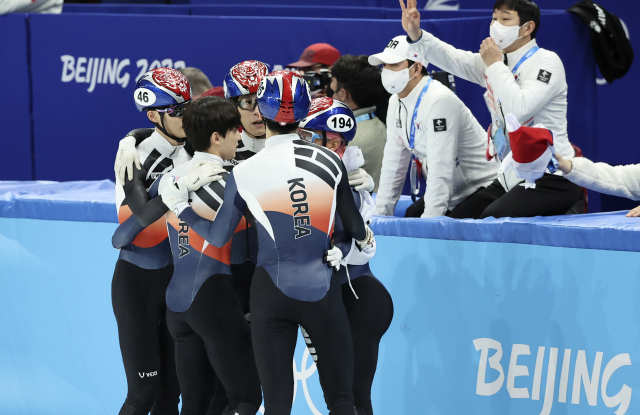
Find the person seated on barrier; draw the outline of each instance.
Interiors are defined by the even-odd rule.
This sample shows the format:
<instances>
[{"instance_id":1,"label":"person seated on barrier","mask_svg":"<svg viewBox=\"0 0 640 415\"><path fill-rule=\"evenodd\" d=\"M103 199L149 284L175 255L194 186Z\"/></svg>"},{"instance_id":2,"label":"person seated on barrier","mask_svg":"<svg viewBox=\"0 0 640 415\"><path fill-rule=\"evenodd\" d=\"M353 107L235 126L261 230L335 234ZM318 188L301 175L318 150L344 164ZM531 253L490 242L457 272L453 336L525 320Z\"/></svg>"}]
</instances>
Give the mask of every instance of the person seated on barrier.
<instances>
[{"instance_id":1,"label":"person seated on barrier","mask_svg":"<svg viewBox=\"0 0 640 415\"><path fill-rule=\"evenodd\" d=\"M353 394L358 415L373 415L371 400L371 389L377 365L379 344L382 337L390 326L393 316L393 300L382 283L374 277L368 263L375 254L375 244L362 251L355 248L351 238L346 237L340 216L336 213L333 241L341 250L347 266L340 267L337 275L342 285L342 298L348 317L353 341L354 363ZM314 99L307 117L300 122L298 133L306 141L328 148L339 156L342 160L347 172L356 171L366 164L364 153L354 145L361 123L356 125L356 116L344 103L328 97ZM364 221L368 223L375 213L375 203L367 191L354 189L354 199ZM313 342L304 328L300 327L311 355L317 363L317 356ZM334 127L331 120L344 119L346 128L339 128L339 121Z\"/></svg>"},{"instance_id":2,"label":"person seated on barrier","mask_svg":"<svg viewBox=\"0 0 640 415\"><path fill-rule=\"evenodd\" d=\"M555 154L558 161L558 168L563 174L565 178L579 186L602 193L630 199L636 201L640 201L640 164L617 166L612 166L605 163L595 163L583 157L579 157L564 159L561 155ZM627 217L640 217L640 205L627 213Z\"/></svg>"},{"instance_id":3,"label":"person seated on barrier","mask_svg":"<svg viewBox=\"0 0 640 415\"><path fill-rule=\"evenodd\" d=\"M144 74L137 82L133 96L138 110L146 112L146 116L155 126L154 133L137 148L141 164L140 169L132 169L130 177L116 178L116 203L120 225L115 232L111 243L121 251L114 272L111 289L113 310L117 323L120 346L127 382L127 396L119 415L146 415L151 411L155 414L177 415L180 392L176 375L173 343L165 319L165 292L174 272L164 216L167 208L157 196L160 179L176 165L186 162L190 158L183 148L185 135L182 125L182 116L191 101L191 90L187 80L179 71L168 68L158 68ZM213 166L201 165L185 178L207 182L215 179L222 170ZM119 150L118 159L123 156Z\"/></svg>"},{"instance_id":4,"label":"person seated on barrier","mask_svg":"<svg viewBox=\"0 0 640 415\"><path fill-rule=\"evenodd\" d=\"M363 221L349 187L345 167L337 155L322 147L304 142L296 133L300 121L308 115L311 100L308 85L302 77L290 71L275 71L263 77L257 93L258 104L267 128L267 142L263 151L233 169L226 182L224 200L213 222L201 217L187 204L188 194L174 186L164 186L162 197L174 213L211 244L219 248L227 244L244 214L250 218L259 234L259 248L256 269L251 288L251 330L256 361L264 395L265 413L283 415L291 413L294 379L291 364L295 349L298 325L303 325L314 340L319 361L318 370L325 379L323 390L334 415L354 415L354 403L352 390L353 370L353 347L349 325L341 296L340 284L331 268L340 266L341 250L331 245L330 240L335 212L339 214L348 238L355 238L358 249L366 249L374 243L373 234Z\"/></svg>"},{"instance_id":5,"label":"person seated on barrier","mask_svg":"<svg viewBox=\"0 0 640 415\"><path fill-rule=\"evenodd\" d=\"M386 137L386 127L376 114L376 104L383 96L387 96L381 81L380 69L370 66L366 55L355 56L351 55L343 55L332 65L332 78L328 95L343 102L353 111L358 128L351 145L359 147L363 154L365 161L362 168L370 174L375 184L371 191L377 192ZM360 173L357 169L349 173L351 178Z\"/></svg>"},{"instance_id":6,"label":"person seated on barrier","mask_svg":"<svg viewBox=\"0 0 640 415\"><path fill-rule=\"evenodd\" d=\"M201 97L202 95L213 87L210 81L206 75L199 69L194 67L187 67L178 70L186 77L190 84L192 89L192 99L195 100Z\"/></svg>"},{"instance_id":7,"label":"person seated on barrier","mask_svg":"<svg viewBox=\"0 0 640 415\"><path fill-rule=\"evenodd\" d=\"M220 389L216 384L216 375L228 397L228 404L222 414L255 415L263 399L252 349L250 328L235 290L231 267L231 242L221 249L207 244L201 235L177 218L173 212L167 211L166 218L174 266L173 277L166 290L166 322L175 344L176 369L182 395L182 415L198 415L208 413L215 392L218 396ZM193 186L187 181L189 172L202 163L211 163L222 169L224 160L233 159L240 139L240 117L234 104L221 97L204 97L195 101L184 116L184 129L195 150L193 158L171 170L171 177L164 175L159 188L175 185L169 182L175 180L176 186L188 193L189 204L195 213L212 221L223 202L225 185L230 173L224 172L220 181L209 183L205 179Z\"/></svg>"},{"instance_id":8,"label":"person seated on barrier","mask_svg":"<svg viewBox=\"0 0 640 415\"><path fill-rule=\"evenodd\" d=\"M483 40L478 54L457 49L420 28L420 13L416 7L416 0L407 0L407 6L400 0L403 27L408 35L407 40L411 43L410 51L453 75L486 87L485 99L492 118L492 123L489 129L490 140L487 145L487 158L496 158L500 163L510 152L504 117L512 112L521 124L527 126L542 124L556 134L555 146L557 153L564 157L574 157L574 151L567 137L567 86L563 64L558 55L551 51L540 48L535 40L540 23L540 10L534 2L527 0L498 0L494 5L489 37ZM580 187L563 178L560 172L553 174L547 173L536 181L536 190L525 189L512 172L508 172L463 202L451 213L451 217L466 218L545 216L563 214L579 202L581 195Z\"/></svg>"},{"instance_id":9,"label":"person seated on barrier","mask_svg":"<svg viewBox=\"0 0 640 415\"><path fill-rule=\"evenodd\" d=\"M403 187L409 165L412 192L417 196L419 189L419 176L425 174L427 186L424 197L408 209L406 217L433 217L447 214L466 198L492 182L496 177L498 166L495 162L489 162L484 158L486 134L471 112L451 90L428 75L425 60L421 62L418 55L410 51L406 36L397 36L391 40L383 52L370 56L368 61L373 66L384 64L381 77L383 86L391 94L387 116L387 135L376 202L378 215L392 216Z\"/></svg>"}]
</instances>

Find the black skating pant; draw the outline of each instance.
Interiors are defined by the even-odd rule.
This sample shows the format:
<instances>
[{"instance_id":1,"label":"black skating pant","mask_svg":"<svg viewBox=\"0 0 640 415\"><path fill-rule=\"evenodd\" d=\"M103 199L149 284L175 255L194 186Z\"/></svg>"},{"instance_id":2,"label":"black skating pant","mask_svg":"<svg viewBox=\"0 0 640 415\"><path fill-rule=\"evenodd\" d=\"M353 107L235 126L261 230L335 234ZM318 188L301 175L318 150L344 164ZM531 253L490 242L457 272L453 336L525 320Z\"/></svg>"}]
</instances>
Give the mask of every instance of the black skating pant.
<instances>
[{"instance_id":1,"label":"black skating pant","mask_svg":"<svg viewBox=\"0 0 640 415\"><path fill-rule=\"evenodd\" d=\"M379 346L380 340L390 326L393 316L393 303L390 295L382 283L372 276L368 275L363 275L352 281L353 288L359 298L357 300L348 284L342 284L342 296L349 321L354 345L354 368L353 391L357 415L373 415L371 400L371 390L377 366ZM315 348L315 342L307 335L306 330L302 330L308 347L312 352ZM317 364L317 356L311 352ZM344 272L342 266L339 272ZM324 385L323 377L320 383Z\"/></svg>"},{"instance_id":2,"label":"black skating pant","mask_svg":"<svg viewBox=\"0 0 640 415\"><path fill-rule=\"evenodd\" d=\"M200 288L188 311L174 312L167 308L167 324L174 341L176 359L177 373L182 393L182 415L204 415L210 407L216 388L216 374L228 396L228 404L222 414L255 415L262 401L261 389L252 349L250 330L234 287L233 276L220 274L209 277Z\"/></svg>"},{"instance_id":3,"label":"black skating pant","mask_svg":"<svg viewBox=\"0 0 640 415\"><path fill-rule=\"evenodd\" d=\"M176 375L173 342L167 329L165 317L165 291L173 273L173 265L169 265L161 269L153 270L144 269L123 260L117 261L112 282L112 304L117 323L121 353L127 379L128 390L126 399L119 413L121 415L163 415L177 415L180 392Z\"/></svg>"},{"instance_id":4,"label":"black skating pant","mask_svg":"<svg viewBox=\"0 0 640 415\"><path fill-rule=\"evenodd\" d=\"M329 290L323 299L315 302L308 302L296 300L287 296L278 289L264 268L257 266L251 287L251 328L256 361L264 396L265 415L288 415L291 411L293 396L294 380L292 365L297 338L298 326L302 325L313 339L319 361L318 370L324 380L323 391L334 415L354 415L354 403L352 390L353 376L353 343L338 278L333 276Z\"/></svg>"},{"instance_id":5,"label":"black skating pant","mask_svg":"<svg viewBox=\"0 0 640 415\"><path fill-rule=\"evenodd\" d=\"M371 389L377 366L379 346L380 340L390 326L393 316L393 303L390 295L382 283L372 276L364 275L352 281L353 288L360 299L356 299L348 284L342 284L342 297L349 321L353 340L354 354L354 370L353 389L355 405L358 410L358 415L373 415L371 400Z\"/></svg>"}]
</instances>

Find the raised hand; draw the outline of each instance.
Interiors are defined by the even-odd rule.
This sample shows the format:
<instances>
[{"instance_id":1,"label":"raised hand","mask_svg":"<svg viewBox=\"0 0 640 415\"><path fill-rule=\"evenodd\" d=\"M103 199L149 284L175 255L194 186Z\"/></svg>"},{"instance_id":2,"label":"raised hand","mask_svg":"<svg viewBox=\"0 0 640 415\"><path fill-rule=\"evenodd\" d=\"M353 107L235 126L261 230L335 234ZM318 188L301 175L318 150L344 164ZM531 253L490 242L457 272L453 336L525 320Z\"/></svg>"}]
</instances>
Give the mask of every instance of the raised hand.
<instances>
[{"instance_id":1,"label":"raised hand","mask_svg":"<svg viewBox=\"0 0 640 415\"><path fill-rule=\"evenodd\" d=\"M484 62L487 67L491 66L494 63L503 61L503 55L501 51L493 39L489 37L484 40L481 45L479 52Z\"/></svg>"},{"instance_id":2,"label":"raised hand","mask_svg":"<svg viewBox=\"0 0 640 415\"><path fill-rule=\"evenodd\" d=\"M412 41L416 41L421 38L422 33L420 27L420 14L417 8L417 0L407 0L406 7L404 1L405 0L399 0L402 12L402 24L403 28L408 34Z\"/></svg>"}]
</instances>

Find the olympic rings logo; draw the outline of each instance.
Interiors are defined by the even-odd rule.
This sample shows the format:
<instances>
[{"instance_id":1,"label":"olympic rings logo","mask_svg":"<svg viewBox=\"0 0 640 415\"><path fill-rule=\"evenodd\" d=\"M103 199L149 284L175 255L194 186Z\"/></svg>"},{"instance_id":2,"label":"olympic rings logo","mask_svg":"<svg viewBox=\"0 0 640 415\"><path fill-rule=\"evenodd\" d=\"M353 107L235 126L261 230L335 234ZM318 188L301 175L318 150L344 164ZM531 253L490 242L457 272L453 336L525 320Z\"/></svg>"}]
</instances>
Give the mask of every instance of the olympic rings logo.
<instances>
[{"instance_id":1,"label":"olympic rings logo","mask_svg":"<svg viewBox=\"0 0 640 415\"><path fill-rule=\"evenodd\" d=\"M313 415L323 415L323 413L318 410L314 404L310 395L307 380L313 376L317 369L315 362L310 358L310 354L308 348L304 346L304 352L301 360L300 371L298 371L295 356L293 360L294 388L293 402L295 402L298 392L298 381L302 382L302 390L308 406ZM265 409L262 405L259 410L259 414L264 414ZM310 359L312 364L307 368L307 364Z\"/></svg>"}]
</instances>

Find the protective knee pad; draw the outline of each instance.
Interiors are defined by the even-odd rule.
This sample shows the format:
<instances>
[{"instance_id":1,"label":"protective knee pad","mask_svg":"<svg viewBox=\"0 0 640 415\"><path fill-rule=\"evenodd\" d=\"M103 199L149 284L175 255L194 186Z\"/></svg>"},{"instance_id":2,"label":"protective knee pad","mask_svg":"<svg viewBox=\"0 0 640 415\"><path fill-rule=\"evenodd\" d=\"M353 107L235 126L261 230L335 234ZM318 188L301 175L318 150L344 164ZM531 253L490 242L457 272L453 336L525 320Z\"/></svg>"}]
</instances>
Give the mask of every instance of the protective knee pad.
<instances>
[{"instance_id":1,"label":"protective knee pad","mask_svg":"<svg viewBox=\"0 0 640 415\"><path fill-rule=\"evenodd\" d=\"M258 411L259 408L249 404L245 403L241 403L234 409L230 409L232 410L227 409L221 414L223 415L255 415Z\"/></svg>"}]
</instances>

